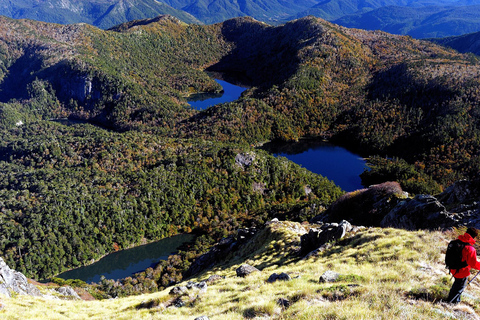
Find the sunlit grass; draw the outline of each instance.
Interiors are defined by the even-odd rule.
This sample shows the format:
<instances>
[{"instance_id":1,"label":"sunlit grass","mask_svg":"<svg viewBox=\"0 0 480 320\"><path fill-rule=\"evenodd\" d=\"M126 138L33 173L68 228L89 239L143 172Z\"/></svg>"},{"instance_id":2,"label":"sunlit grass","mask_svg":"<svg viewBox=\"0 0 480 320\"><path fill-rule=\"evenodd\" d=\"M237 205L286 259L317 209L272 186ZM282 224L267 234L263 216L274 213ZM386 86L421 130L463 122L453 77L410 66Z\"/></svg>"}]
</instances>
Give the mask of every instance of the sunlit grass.
<instances>
[{"instance_id":1,"label":"sunlit grass","mask_svg":"<svg viewBox=\"0 0 480 320\"><path fill-rule=\"evenodd\" d=\"M443 252L452 235L439 232L410 232L402 230L373 228L349 235L325 251L304 259L293 253L299 244L299 235L293 230L300 225L278 223L257 234L252 242L222 265L189 280L198 281L204 280L214 273L226 277L209 285L204 295L192 289L184 299L186 306L178 308L170 305L175 297L169 295L170 289L153 294L101 301L73 301L51 300L30 297L2 298L3 309L0 313L1 319L36 319L40 317L47 319L193 319L205 314L210 319L364 319L445 319L447 315L456 315L459 311L454 307L439 302L451 284L443 264ZM480 287L475 282L466 289L469 294L462 307L473 313L479 302L470 297L480 296ZM235 271L241 264L246 262L262 270L243 278L237 277ZM320 283L319 278L328 269L341 275L335 283ZM289 274L292 280L270 283L266 281L273 272ZM278 305L278 299L288 299L289 306Z\"/></svg>"}]
</instances>

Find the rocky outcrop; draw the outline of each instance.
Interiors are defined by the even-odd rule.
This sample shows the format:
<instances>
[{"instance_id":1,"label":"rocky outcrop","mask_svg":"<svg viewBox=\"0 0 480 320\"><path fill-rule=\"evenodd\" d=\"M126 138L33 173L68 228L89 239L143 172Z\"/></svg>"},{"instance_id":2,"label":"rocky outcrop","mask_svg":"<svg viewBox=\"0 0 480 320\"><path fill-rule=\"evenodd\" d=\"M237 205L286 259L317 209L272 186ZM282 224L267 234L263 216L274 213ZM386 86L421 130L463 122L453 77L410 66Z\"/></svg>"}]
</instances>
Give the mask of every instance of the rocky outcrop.
<instances>
[{"instance_id":1,"label":"rocky outcrop","mask_svg":"<svg viewBox=\"0 0 480 320\"><path fill-rule=\"evenodd\" d=\"M243 169L247 168L253 164L256 155L253 153L240 153L236 155L235 160L235 164L239 167Z\"/></svg>"},{"instance_id":2,"label":"rocky outcrop","mask_svg":"<svg viewBox=\"0 0 480 320\"><path fill-rule=\"evenodd\" d=\"M13 293L24 295L41 296L39 289L32 284L28 282L27 278L21 273L11 269L9 267L1 257L0 260L0 294L6 295L10 297Z\"/></svg>"},{"instance_id":3,"label":"rocky outcrop","mask_svg":"<svg viewBox=\"0 0 480 320\"><path fill-rule=\"evenodd\" d=\"M448 228L465 225L480 228L480 180L475 181L459 181L447 189L441 194L436 197L429 195L418 195L410 199L407 194L403 192L397 183L389 182L373 186L369 188L348 193L341 197L324 213L313 218L310 222L316 223L338 221L342 219L348 219L351 223L369 226L392 227L410 230Z\"/></svg>"},{"instance_id":4,"label":"rocky outcrop","mask_svg":"<svg viewBox=\"0 0 480 320\"><path fill-rule=\"evenodd\" d=\"M187 271L184 277L188 277L197 274L203 270L207 269L211 267L222 260L229 252L236 250L242 245L252 238L257 231L254 227L249 229L239 229L236 234L223 239L209 250L209 251L201 256L195 260Z\"/></svg>"},{"instance_id":5,"label":"rocky outcrop","mask_svg":"<svg viewBox=\"0 0 480 320\"><path fill-rule=\"evenodd\" d=\"M438 200L442 202L445 205L457 205L462 204L464 205L468 203L476 202L480 201L480 179L472 181L462 180L458 181L448 188L442 193L438 196Z\"/></svg>"},{"instance_id":6,"label":"rocky outcrop","mask_svg":"<svg viewBox=\"0 0 480 320\"><path fill-rule=\"evenodd\" d=\"M408 196L402 189L397 182L387 182L380 184L371 186L366 189L358 190L344 194L323 213L310 220L311 223L324 222L337 222L342 220L346 220L355 225L378 226L387 213L395 207L400 202Z\"/></svg>"},{"instance_id":7,"label":"rocky outcrop","mask_svg":"<svg viewBox=\"0 0 480 320\"><path fill-rule=\"evenodd\" d=\"M259 272L260 270L252 266L247 264L243 264L243 265L236 269L236 273L238 277L245 277L255 272Z\"/></svg>"},{"instance_id":8,"label":"rocky outcrop","mask_svg":"<svg viewBox=\"0 0 480 320\"><path fill-rule=\"evenodd\" d=\"M82 299L80 297L74 289L69 286L63 286L59 288L56 291L63 296L73 299L78 300Z\"/></svg>"},{"instance_id":9,"label":"rocky outcrop","mask_svg":"<svg viewBox=\"0 0 480 320\"><path fill-rule=\"evenodd\" d=\"M417 195L412 199L408 199L401 202L390 211L383 219L380 224L381 227L391 227L400 228L408 230L447 228L456 224L456 220L435 197L427 195Z\"/></svg>"},{"instance_id":10,"label":"rocky outcrop","mask_svg":"<svg viewBox=\"0 0 480 320\"><path fill-rule=\"evenodd\" d=\"M208 287L205 281L202 281L198 283L190 281L185 285L187 286L176 286L170 290L169 294L172 295L179 296L188 295L190 290L194 289L198 290L198 293L204 293L206 292Z\"/></svg>"},{"instance_id":11,"label":"rocky outcrop","mask_svg":"<svg viewBox=\"0 0 480 320\"><path fill-rule=\"evenodd\" d=\"M319 228L311 228L308 233L301 236L301 252L304 254L316 249L325 244L331 241L334 241L343 238L345 234L353 229L352 225L347 221L344 220L340 223L328 223Z\"/></svg>"},{"instance_id":12,"label":"rocky outcrop","mask_svg":"<svg viewBox=\"0 0 480 320\"><path fill-rule=\"evenodd\" d=\"M272 283L278 281L290 281L291 279L291 278L287 273L283 273L277 274L278 273L273 273L268 279L267 281L268 283Z\"/></svg>"}]
</instances>

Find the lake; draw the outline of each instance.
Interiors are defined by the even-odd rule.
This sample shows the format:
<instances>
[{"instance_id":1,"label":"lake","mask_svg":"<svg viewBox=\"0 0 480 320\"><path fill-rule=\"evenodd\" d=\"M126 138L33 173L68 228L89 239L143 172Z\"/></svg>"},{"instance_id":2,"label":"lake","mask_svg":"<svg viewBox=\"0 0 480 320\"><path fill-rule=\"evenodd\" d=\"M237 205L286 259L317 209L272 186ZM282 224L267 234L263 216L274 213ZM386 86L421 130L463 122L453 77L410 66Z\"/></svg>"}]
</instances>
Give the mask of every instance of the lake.
<instances>
[{"instance_id":1,"label":"lake","mask_svg":"<svg viewBox=\"0 0 480 320\"><path fill-rule=\"evenodd\" d=\"M169 255L176 253L179 247L183 244L192 240L194 236L190 234L181 234L172 237L166 238L156 242L112 253L104 257L98 261L90 265L65 272L56 277L64 279L79 279L88 283L99 282L102 274L108 279L112 279L116 280L125 278L150 267L154 267L160 260L166 260Z\"/></svg>"},{"instance_id":2,"label":"lake","mask_svg":"<svg viewBox=\"0 0 480 320\"><path fill-rule=\"evenodd\" d=\"M221 85L224 90L222 93L215 94L213 93L201 93L192 95L188 98L188 102L192 108L198 110L202 110L206 109L211 106L222 103L234 101L238 99L241 95L247 88L241 87L227 82L219 79L214 80Z\"/></svg>"},{"instance_id":3,"label":"lake","mask_svg":"<svg viewBox=\"0 0 480 320\"><path fill-rule=\"evenodd\" d=\"M367 168L365 159L358 155L349 151L345 148L321 141L307 140L295 143L284 143L280 144L276 143L264 145L264 148L272 153L276 156L282 156L292 161L313 172L321 175L333 181L345 191L352 191L363 188L359 175Z\"/></svg>"}]
</instances>

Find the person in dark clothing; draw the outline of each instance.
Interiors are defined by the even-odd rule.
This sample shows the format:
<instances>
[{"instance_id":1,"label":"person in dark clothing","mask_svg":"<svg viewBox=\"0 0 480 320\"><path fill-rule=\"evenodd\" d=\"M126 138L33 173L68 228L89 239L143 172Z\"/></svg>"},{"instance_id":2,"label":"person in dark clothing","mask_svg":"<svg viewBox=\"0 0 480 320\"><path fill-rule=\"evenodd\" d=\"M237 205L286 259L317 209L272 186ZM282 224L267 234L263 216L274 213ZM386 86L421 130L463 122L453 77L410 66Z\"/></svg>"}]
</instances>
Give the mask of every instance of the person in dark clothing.
<instances>
[{"instance_id":1,"label":"person in dark clothing","mask_svg":"<svg viewBox=\"0 0 480 320\"><path fill-rule=\"evenodd\" d=\"M453 276L455 280L451 288L447 301L451 303L459 303L462 294L467 284L468 278L470 275L470 271L473 267L473 269L480 270L480 263L477 259L476 251L473 246L475 243L475 239L478 235L478 231L473 228L468 228L465 234L459 236L458 239L463 242L471 245L465 245L462 251L462 261L466 261L468 265L465 267L457 270L451 269L450 271Z\"/></svg>"}]
</instances>

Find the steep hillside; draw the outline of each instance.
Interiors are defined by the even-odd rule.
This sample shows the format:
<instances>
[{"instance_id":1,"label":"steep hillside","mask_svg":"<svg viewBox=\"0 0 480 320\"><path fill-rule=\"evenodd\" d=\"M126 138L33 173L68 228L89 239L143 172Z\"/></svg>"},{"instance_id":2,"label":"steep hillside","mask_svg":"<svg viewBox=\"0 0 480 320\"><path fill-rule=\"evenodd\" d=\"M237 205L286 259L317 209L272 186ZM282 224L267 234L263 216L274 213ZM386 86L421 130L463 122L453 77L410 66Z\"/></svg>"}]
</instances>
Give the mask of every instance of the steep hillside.
<instances>
[{"instance_id":1,"label":"steep hillside","mask_svg":"<svg viewBox=\"0 0 480 320\"><path fill-rule=\"evenodd\" d=\"M336 23L349 28L359 28L369 30L382 30L391 33L409 35L415 38L443 37L464 34L474 32L480 29L480 18L478 14L480 11L480 6L469 6L455 7L451 6L443 7L429 7L414 8L394 6L386 6L375 10L345 16L333 21Z\"/></svg>"},{"instance_id":2,"label":"steep hillside","mask_svg":"<svg viewBox=\"0 0 480 320\"><path fill-rule=\"evenodd\" d=\"M474 33L464 34L464 35L452 37L429 39L429 41L452 48L460 52L465 53L473 53L480 56L480 35L479 31Z\"/></svg>"},{"instance_id":3,"label":"steep hillside","mask_svg":"<svg viewBox=\"0 0 480 320\"><path fill-rule=\"evenodd\" d=\"M191 15L183 11L175 9L162 2L150 0L117 0L113 1L105 0L91 0L87 1L79 0L31 0L9 1L4 0L0 2L0 14L11 18L20 19L30 19L48 22L64 24L81 23L79 22L88 23L106 29L121 23L136 19L152 18L162 14L168 14L174 16L187 23L201 23Z\"/></svg>"},{"instance_id":4,"label":"steep hillside","mask_svg":"<svg viewBox=\"0 0 480 320\"><path fill-rule=\"evenodd\" d=\"M454 235L437 232L409 232L400 230L371 228L349 233L342 239L304 258L298 255L300 237L311 226L287 222L276 222L269 225L261 231L234 257L196 277L177 286L185 289L172 290L172 288L153 294L98 301L78 301L55 300L21 295L11 298L2 298L1 316L10 319L35 319L40 316L52 319L68 318L73 319L237 319L253 318L290 319L356 319L360 318L377 319L385 318L400 319L476 319L480 289L476 280L466 288L461 305L451 305L441 302L447 295L450 285L450 278L443 265L443 254L448 241ZM238 277L236 270L246 262L260 270L245 277ZM274 273L287 275L281 280L273 281L269 280ZM44 287L40 287L43 294L52 294Z\"/></svg>"}]
</instances>

